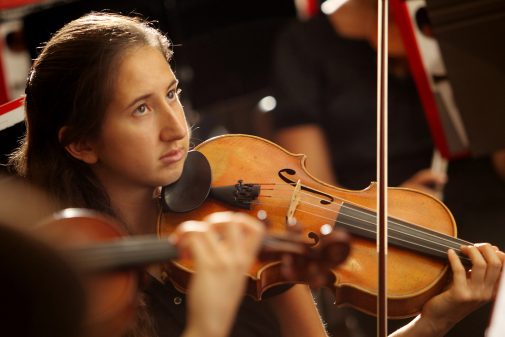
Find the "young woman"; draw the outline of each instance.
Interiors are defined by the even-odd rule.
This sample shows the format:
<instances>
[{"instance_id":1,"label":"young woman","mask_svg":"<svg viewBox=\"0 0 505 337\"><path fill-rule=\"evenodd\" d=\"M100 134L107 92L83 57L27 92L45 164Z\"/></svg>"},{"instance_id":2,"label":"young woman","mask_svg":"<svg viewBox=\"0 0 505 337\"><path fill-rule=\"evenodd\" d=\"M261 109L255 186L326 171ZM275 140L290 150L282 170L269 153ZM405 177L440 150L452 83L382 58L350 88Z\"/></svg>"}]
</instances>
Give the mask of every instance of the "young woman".
<instances>
[{"instance_id":1,"label":"young woman","mask_svg":"<svg viewBox=\"0 0 505 337\"><path fill-rule=\"evenodd\" d=\"M46 190L67 205L92 208L116 216L131 234L154 233L160 205L152 194L158 187L175 182L180 176L190 142L190 133L179 98L178 82L169 64L172 56L169 40L142 20L114 14L92 13L69 23L52 37L33 64L26 86L26 115L27 133L22 145L12 157L12 163L19 173ZM420 317L398 334L404 336L440 336L460 318L480 304L491 299L501 266L501 256L491 245L467 247L466 251L475 264L469 279L455 254L450 254L455 281L447 291L431 300ZM326 336L325 331L309 289L303 285L296 285L263 301L243 300L230 334L240 336ZM152 279L146 291L148 311L153 319L152 325L159 336L174 336L191 332L195 321L208 321L208 326L219 325L220 307L230 307L229 298L214 290L215 276L199 281L208 285L208 291L191 289L187 299L168 282L164 282L157 267L149 270ZM219 269L220 262L205 261L198 273ZM236 233L230 236L234 251L240 251L243 239ZM217 223L237 223L236 215L225 213ZM220 282L233 283L229 273L224 273ZM254 220L246 217L240 219L244 226ZM195 243L194 249L211 249ZM138 326L147 327L144 321ZM210 336L213 329L204 334Z\"/></svg>"}]
</instances>

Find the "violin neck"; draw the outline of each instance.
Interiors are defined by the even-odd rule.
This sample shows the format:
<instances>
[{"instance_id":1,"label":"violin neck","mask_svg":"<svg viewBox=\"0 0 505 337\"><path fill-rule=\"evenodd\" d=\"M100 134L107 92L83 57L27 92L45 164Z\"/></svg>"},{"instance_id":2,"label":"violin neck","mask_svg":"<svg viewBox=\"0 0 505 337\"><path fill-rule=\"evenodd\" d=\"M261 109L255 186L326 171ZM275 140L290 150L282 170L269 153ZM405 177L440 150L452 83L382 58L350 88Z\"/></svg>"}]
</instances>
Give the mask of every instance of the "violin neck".
<instances>
[{"instance_id":1,"label":"violin neck","mask_svg":"<svg viewBox=\"0 0 505 337\"><path fill-rule=\"evenodd\" d=\"M94 244L82 247L72 248L68 252L72 260L78 263L79 269L88 272L100 272L118 270L144 266L148 264L164 262L178 258L179 255L177 247L166 239L164 240L154 235L146 235L144 236L134 236L126 237L103 243ZM291 238L270 235L266 235L262 241L261 255L258 257L263 260L270 260L275 259L285 253L292 254L296 256L303 256L307 251L304 243L295 241Z\"/></svg>"},{"instance_id":2,"label":"violin neck","mask_svg":"<svg viewBox=\"0 0 505 337\"><path fill-rule=\"evenodd\" d=\"M388 244L398 247L407 249L436 258L447 259L447 253L449 249L453 249L458 255L463 264L468 267L471 266L471 260L461 252L461 245L471 245L472 243L461 239L450 236L392 217L388 217ZM344 203L336 220L336 226L344 229L351 234L372 240L376 240L376 213L356 205L348 203Z\"/></svg>"},{"instance_id":3,"label":"violin neck","mask_svg":"<svg viewBox=\"0 0 505 337\"><path fill-rule=\"evenodd\" d=\"M77 262L80 269L89 272L98 272L118 270L143 266L153 263L164 262L178 257L178 248L167 240L163 240L154 235L143 236L127 237L109 242L91 245L72 249L68 252L71 258Z\"/></svg>"}]
</instances>

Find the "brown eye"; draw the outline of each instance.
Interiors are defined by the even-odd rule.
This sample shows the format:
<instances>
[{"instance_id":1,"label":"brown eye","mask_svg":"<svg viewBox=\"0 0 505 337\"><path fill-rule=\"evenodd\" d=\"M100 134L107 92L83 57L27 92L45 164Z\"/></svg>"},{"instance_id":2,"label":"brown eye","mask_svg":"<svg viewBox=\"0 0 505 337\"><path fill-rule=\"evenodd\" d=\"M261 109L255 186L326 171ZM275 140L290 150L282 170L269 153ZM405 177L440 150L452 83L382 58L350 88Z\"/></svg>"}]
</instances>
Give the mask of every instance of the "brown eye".
<instances>
[{"instance_id":1,"label":"brown eye","mask_svg":"<svg viewBox=\"0 0 505 337\"><path fill-rule=\"evenodd\" d=\"M175 98L176 94L175 90L170 90L167 95L167 96L169 100L173 100Z\"/></svg>"},{"instance_id":2,"label":"brown eye","mask_svg":"<svg viewBox=\"0 0 505 337\"><path fill-rule=\"evenodd\" d=\"M172 89L167 93L167 97L169 100L173 100L177 98L180 94L182 91L181 89Z\"/></svg>"},{"instance_id":3,"label":"brown eye","mask_svg":"<svg viewBox=\"0 0 505 337\"><path fill-rule=\"evenodd\" d=\"M147 111L148 110L146 105L144 104L143 104L139 106L134 110L133 114L136 115L144 115Z\"/></svg>"}]
</instances>

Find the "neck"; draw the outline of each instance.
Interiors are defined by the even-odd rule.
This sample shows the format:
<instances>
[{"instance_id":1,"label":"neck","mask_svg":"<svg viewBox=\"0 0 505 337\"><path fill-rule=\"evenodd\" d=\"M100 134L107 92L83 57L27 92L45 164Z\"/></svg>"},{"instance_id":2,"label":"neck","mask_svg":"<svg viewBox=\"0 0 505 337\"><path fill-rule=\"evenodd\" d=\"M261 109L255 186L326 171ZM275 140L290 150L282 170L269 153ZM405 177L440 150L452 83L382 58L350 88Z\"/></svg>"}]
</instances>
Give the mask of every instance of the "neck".
<instances>
[{"instance_id":1,"label":"neck","mask_svg":"<svg viewBox=\"0 0 505 337\"><path fill-rule=\"evenodd\" d=\"M138 235L139 234L152 234L156 232L156 226L158 214L158 207L157 202L153 196L153 189L147 188L132 187L128 188L121 186L121 189L117 189L112 186L105 186L110 197L112 208L120 219L125 223L130 234Z\"/></svg>"},{"instance_id":2,"label":"neck","mask_svg":"<svg viewBox=\"0 0 505 337\"><path fill-rule=\"evenodd\" d=\"M120 218L126 225L128 230L131 235L135 235L152 234L156 233L156 228L158 219L159 211L158 201L153 196L154 189L138 189L133 188L129 189L123 189L120 191L109 190L109 194L112 201L112 206L114 210ZM161 265L157 264L151 264L145 267L148 273L163 283L161 276Z\"/></svg>"}]
</instances>

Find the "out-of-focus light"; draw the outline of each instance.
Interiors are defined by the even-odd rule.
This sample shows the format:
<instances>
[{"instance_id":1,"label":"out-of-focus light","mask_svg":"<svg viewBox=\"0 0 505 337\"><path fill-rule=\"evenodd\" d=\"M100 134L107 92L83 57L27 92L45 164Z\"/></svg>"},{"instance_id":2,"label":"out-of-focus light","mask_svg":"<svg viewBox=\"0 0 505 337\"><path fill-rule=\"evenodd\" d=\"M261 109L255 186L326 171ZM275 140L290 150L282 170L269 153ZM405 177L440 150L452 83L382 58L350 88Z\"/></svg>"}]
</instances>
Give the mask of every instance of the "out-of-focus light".
<instances>
[{"instance_id":1,"label":"out-of-focus light","mask_svg":"<svg viewBox=\"0 0 505 337\"><path fill-rule=\"evenodd\" d=\"M327 235L331 233L333 231L333 227L332 226L328 224L325 224L321 226L320 231L323 235Z\"/></svg>"},{"instance_id":2,"label":"out-of-focus light","mask_svg":"<svg viewBox=\"0 0 505 337\"><path fill-rule=\"evenodd\" d=\"M327 15L332 13L342 6L342 5L348 1L349 0L327 0L321 4L321 11L325 14Z\"/></svg>"},{"instance_id":3,"label":"out-of-focus light","mask_svg":"<svg viewBox=\"0 0 505 337\"><path fill-rule=\"evenodd\" d=\"M277 103L275 97L271 96L267 96L263 98L258 102L258 106L259 110L265 113L270 111L274 109L276 107Z\"/></svg>"}]
</instances>

